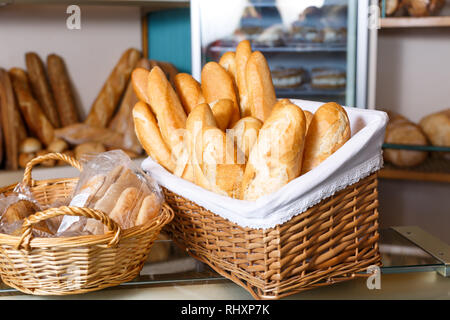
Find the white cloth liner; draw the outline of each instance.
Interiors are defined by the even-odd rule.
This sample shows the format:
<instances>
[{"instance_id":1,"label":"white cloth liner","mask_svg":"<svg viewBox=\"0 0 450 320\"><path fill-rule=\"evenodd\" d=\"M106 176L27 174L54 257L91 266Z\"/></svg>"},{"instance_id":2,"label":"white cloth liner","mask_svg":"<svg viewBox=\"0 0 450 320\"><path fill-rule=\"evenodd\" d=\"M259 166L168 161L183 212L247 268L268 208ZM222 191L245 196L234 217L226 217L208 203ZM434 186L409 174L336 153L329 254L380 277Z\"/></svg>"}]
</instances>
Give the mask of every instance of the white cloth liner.
<instances>
[{"instance_id":1,"label":"white cloth liner","mask_svg":"<svg viewBox=\"0 0 450 320\"><path fill-rule=\"evenodd\" d=\"M255 201L243 201L220 195L204 189L192 183L173 175L149 157L142 164L142 168L154 178L160 185L185 198L194 202L210 211L243 227L248 227L254 229L267 229L290 220L294 216L302 213L322 200L368 176L383 167L382 146L388 117L386 113L379 111L345 107L349 117L352 135L351 139L337 151L313 170L295 179L274 193L262 197ZM313 112L324 103L302 100L290 100L303 109Z\"/></svg>"}]
</instances>

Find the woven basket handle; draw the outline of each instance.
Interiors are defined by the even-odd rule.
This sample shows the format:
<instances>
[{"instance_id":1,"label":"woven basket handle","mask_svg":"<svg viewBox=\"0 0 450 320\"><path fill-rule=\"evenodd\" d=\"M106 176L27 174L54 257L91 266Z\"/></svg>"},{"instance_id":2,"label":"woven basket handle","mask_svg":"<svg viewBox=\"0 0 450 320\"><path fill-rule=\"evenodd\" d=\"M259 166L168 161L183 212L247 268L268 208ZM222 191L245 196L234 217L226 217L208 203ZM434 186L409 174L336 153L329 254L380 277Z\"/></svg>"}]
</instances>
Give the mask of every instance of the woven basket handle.
<instances>
[{"instance_id":1,"label":"woven basket handle","mask_svg":"<svg viewBox=\"0 0 450 320\"><path fill-rule=\"evenodd\" d=\"M62 215L79 216L83 216L89 218L93 218L103 223L110 231L115 233L113 239L109 242L108 247L112 247L118 244L120 239L121 229L117 223L101 211L88 208L63 206L58 208L51 208L47 210L36 213L24 219L22 227L22 235L16 247L16 249L24 248L26 250L30 250L30 242L32 238L31 226L47 219Z\"/></svg>"},{"instance_id":2,"label":"woven basket handle","mask_svg":"<svg viewBox=\"0 0 450 320\"><path fill-rule=\"evenodd\" d=\"M81 164L75 159L71 157L64 154L58 153L49 153L42 156L37 157L28 162L24 171L23 184L26 186L31 186L32 178L32 171L33 167L39 164L48 160L61 160L69 164L73 167L77 169L81 172L82 168Z\"/></svg>"}]
</instances>

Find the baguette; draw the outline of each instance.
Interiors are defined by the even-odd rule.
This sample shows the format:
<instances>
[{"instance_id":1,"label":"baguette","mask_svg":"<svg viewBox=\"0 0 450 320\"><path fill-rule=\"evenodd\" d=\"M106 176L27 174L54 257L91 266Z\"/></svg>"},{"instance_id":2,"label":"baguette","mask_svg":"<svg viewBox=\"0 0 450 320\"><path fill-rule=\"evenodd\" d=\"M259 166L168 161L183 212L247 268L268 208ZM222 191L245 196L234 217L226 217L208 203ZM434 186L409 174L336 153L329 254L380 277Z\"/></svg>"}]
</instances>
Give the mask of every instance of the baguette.
<instances>
[{"instance_id":1,"label":"baguette","mask_svg":"<svg viewBox=\"0 0 450 320\"><path fill-rule=\"evenodd\" d=\"M87 117L85 123L92 126L106 127L111 119L116 109L120 99L127 85L132 72L142 54L137 49L128 49L122 55L120 59L112 71L95 100Z\"/></svg>"},{"instance_id":2,"label":"baguette","mask_svg":"<svg viewBox=\"0 0 450 320\"><path fill-rule=\"evenodd\" d=\"M178 73L174 79L174 86L184 108L186 114L189 115L193 108L199 104L206 102L202 93L200 84L190 75L186 73Z\"/></svg>"},{"instance_id":3,"label":"baguette","mask_svg":"<svg viewBox=\"0 0 450 320\"><path fill-rule=\"evenodd\" d=\"M175 77L178 73L178 71L174 65L168 62L152 60L150 60L151 67L156 66L158 66L164 73L166 77L171 84L173 87L175 82Z\"/></svg>"},{"instance_id":4,"label":"baguette","mask_svg":"<svg viewBox=\"0 0 450 320\"><path fill-rule=\"evenodd\" d=\"M182 151L184 130L186 126L186 121L187 117L179 99L175 91L167 79L164 73L160 68L156 66L150 72L148 78L147 91L151 108L156 117L162 136L167 145L176 158L180 156Z\"/></svg>"},{"instance_id":5,"label":"baguette","mask_svg":"<svg viewBox=\"0 0 450 320\"><path fill-rule=\"evenodd\" d=\"M251 116L251 109L249 103L248 91L246 81L246 71L247 63L252 53L251 45L249 40L245 40L240 42L236 48L235 56L236 72L236 84L238 88L239 96L241 117Z\"/></svg>"},{"instance_id":6,"label":"baguette","mask_svg":"<svg viewBox=\"0 0 450 320\"><path fill-rule=\"evenodd\" d=\"M225 131L229 126L231 119L233 115L233 101L232 101L228 99L221 99L214 102L210 103L210 106L215 119L217 124L217 127L223 131Z\"/></svg>"},{"instance_id":7,"label":"baguette","mask_svg":"<svg viewBox=\"0 0 450 320\"><path fill-rule=\"evenodd\" d=\"M236 139L236 144L238 148L242 151L245 158L244 159L240 159L238 163L246 163L249 157L250 153L258 138L259 132L263 124L260 120L252 117L245 117L238 121L232 129L233 130L233 134Z\"/></svg>"},{"instance_id":8,"label":"baguette","mask_svg":"<svg viewBox=\"0 0 450 320\"><path fill-rule=\"evenodd\" d=\"M59 55L53 54L47 55L47 70L52 91L61 126L64 127L79 122L79 117L69 76L63 59Z\"/></svg>"},{"instance_id":9,"label":"baguette","mask_svg":"<svg viewBox=\"0 0 450 320\"><path fill-rule=\"evenodd\" d=\"M170 150L163 138L155 118L149 107L144 102L140 101L133 107L133 116L135 127L137 137L147 154L168 170L173 173L176 167L176 163L172 157Z\"/></svg>"},{"instance_id":10,"label":"baguette","mask_svg":"<svg viewBox=\"0 0 450 320\"><path fill-rule=\"evenodd\" d=\"M305 110L304 111L304 112L306 120L306 129L308 130L309 127L311 122L314 115L314 114L309 111Z\"/></svg>"},{"instance_id":11,"label":"baguette","mask_svg":"<svg viewBox=\"0 0 450 320\"><path fill-rule=\"evenodd\" d=\"M52 125L55 129L61 126L53 95L48 81L47 76L43 62L37 54L33 52L29 52L25 54L26 64L30 83L34 94L38 102L41 107L43 112Z\"/></svg>"},{"instance_id":12,"label":"baguette","mask_svg":"<svg viewBox=\"0 0 450 320\"><path fill-rule=\"evenodd\" d=\"M349 120L345 109L336 103L326 103L320 107L315 113L308 129L306 140L303 162L302 175L316 167L336 151L350 139L351 134Z\"/></svg>"},{"instance_id":13,"label":"baguette","mask_svg":"<svg viewBox=\"0 0 450 320\"><path fill-rule=\"evenodd\" d=\"M236 56L235 52L229 51L224 53L221 57L219 61L219 64L228 72L229 72L232 77L236 82Z\"/></svg>"},{"instance_id":14,"label":"baguette","mask_svg":"<svg viewBox=\"0 0 450 320\"><path fill-rule=\"evenodd\" d=\"M260 129L257 141L250 153L242 183L242 190L241 199L253 201L265 195L276 191L300 175L302 164L302 158L305 144L306 120L302 109L291 103L282 106L273 112Z\"/></svg>"},{"instance_id":15,"label":"baguette","mask_svg":"<svg viewBox=\"0 0 450 320\"><path fill-rule=\"evenodd\" d=\"M139 67L135 69L134 69L131 76L133 88L135 93L139 100L144 102L149 105L150 103L149 97L147 91L148 78L150 71L146 68Z\"/></svg>"},{"instance_id":16,"label":"baguette","mask_svg":"<svg viewBox=\"0 0 450 320\"><path fill-rule=\"evenodd\" d=\"M38 102L34 98L28 83L28 76L24 70L17 68L11 68L10 73L14 90L21 112L29 129L46 147L54 140L54 128L53 126L42 110Z\"/></svg>"},{"instance_id":17,"label":"baguette","mask_svg":"<svg viewBox=\"0 0 450 320\"><path fill-rule=\"evenodd\" d=\"M247 63L246 70L246 83L248 95L248 102L251 112L251 116L256 118L264 122L269 116L274 106L277 102L275 91L272 81L270 70L266 60L262 53L258 51L254 51L251 55Z\"/></svg>"},{"instance_id":18,"label":"baguette","mask_svg":"<svg viewBox=\"0 0 450 320\"><path fill-rule=\"evenodd\" d=\"M244 165L236 163L238 156L233 142L226 135L223 131L216 127L211 127L205 126L197 137L194 151L202 172L195 171L196 183L204 188L222 195L238 199L241 192L241 183L244 172Z\"/></svg>"},{"instance_id":19,"label":"baguette","mask_svg":"<svg viewBox=\"0 0 450 320\"><path fill-rule=\"evenodd\" d=\"M19 152L19 138L14 124L17 119L17 111L11 79L8 73L4 70L0 68L0 112L1 126L4 144L5 160L5 168L9 170L17 170L19 166L18 156Z\"/></svg>"},{"instance_id":20,"label":"baguette","mask_svg":"<svg viewBox=\"0 0 450 320\"><path fill-rule=\"evenodd\" d=\"M230 124L232 127L240 118L240 112L237 97L234 86L234 81L227 71L222 66L216 62L208 62L203 68L201 74L201 88L207 104L211 103L220 99L228 99L233 101L233 112Z\"/></svg>"}]
</instances>

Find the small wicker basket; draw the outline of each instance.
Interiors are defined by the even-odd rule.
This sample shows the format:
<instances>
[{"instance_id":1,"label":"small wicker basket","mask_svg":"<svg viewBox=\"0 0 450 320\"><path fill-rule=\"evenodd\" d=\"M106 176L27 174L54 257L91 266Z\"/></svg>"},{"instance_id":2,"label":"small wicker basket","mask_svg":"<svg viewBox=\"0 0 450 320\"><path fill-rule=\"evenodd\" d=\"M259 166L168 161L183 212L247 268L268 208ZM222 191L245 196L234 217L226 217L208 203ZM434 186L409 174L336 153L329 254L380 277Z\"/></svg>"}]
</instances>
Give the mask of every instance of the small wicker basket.
<instances>
[{"instance_id":1,"label":"small wicker basket","mask_svg":"<svg viewBox=\"0 0 450 320\"><path fill-rule=\"evenodd\" d=\"M138 276L147 258L154 241L163 227L173 219L173 212L171 208L164 204L159 216L148 223L124 230L104 213L93 209L73 207L66 207L54 208L39 212L25 219L22 228L23 236L14 236L0 233L0 271L2 280L5 284L28 294L41 295L57 295L78 294L98 290L128 281ZM32 225L44 220L61 215L86 216L100 221L111 231L101 235L91 235L72 237L44 238L33 238L31 231ZM78 180L77 178L40 181L33 181L31 177L32 167L48 159L63 160L81 171L81 166L76 160L62 154L48 154L32 160L28 163L24 173L23 183L29 187L36 200L44 206L69 197ZM14 185L0 189L0 194L7 195L13 191Z\"/></svg>"},{"instance_id":2,"label":"small wicker basket","mask_svg":"<svg viewBox=\"0 0 450 320\"><path fill-rule=\"evenodd\" d=\"M359 276L366 277L368 267L372 265L381 265L378 247L378 210L377 175L373 174L359 182L346 188L286 222L266 230L259 229L243 228L164 188L166 200L175 212L175 217L166 229L170 234L175 243L194 257L207 264L220 274L245 288L256 299L277 299L309 289L355 278Z\"/></svg>"}]
</instances>

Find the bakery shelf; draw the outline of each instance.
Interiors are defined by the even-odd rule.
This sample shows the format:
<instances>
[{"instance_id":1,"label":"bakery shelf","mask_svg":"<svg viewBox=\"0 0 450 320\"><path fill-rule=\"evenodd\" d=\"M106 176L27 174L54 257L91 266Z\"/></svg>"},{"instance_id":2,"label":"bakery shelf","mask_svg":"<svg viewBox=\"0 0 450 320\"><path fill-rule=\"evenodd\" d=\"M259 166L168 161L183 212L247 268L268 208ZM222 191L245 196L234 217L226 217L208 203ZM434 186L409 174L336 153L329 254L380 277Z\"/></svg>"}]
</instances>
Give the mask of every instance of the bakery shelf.
<instances>
[{"instance_id":1,"label":"bakery shelf","mask_svg":"<svg viewBox=\"0 0 450 320\"><path fill-rule=\"evenodd\" d=\"M277 96L289 98L287 97L299 97L306 96L313 97L318 96L316 97L320 97L328 96L326 97L335 96L345 96L346 94L345 89L316 89L312 88L309 84L305 84L301 86L294 88L275 88Z\"/></svg>"},{"instance_id":2,"label":"bakery shelf","mask_svg":"<svg viewBox=\"0 0 450 320\"><path fill-rule=\"evenodd\" d=\"M450 16L436 16L432 17L397 17L393 18L389 17L380 19L380 23L381 29L396 28L421 28L444 27L450 27Z\"/></svg>"},{"instance_id":3,"label":"bakery shelf","mask_svg":"<svg viewBox=\"0 0 450 320\"><path fill-rule=\"evenodd\" d=\"M260 51L264 53L284 53L307 52L346 52L347 48L346 44L329 45L319 44L304 44L306 45L290 46L264 46L252 45L253 51ZM220 53L235 50L235 46L230 45L224 46L215 45L208 48L208 51L215 53Z\"/></svg>"},{"instance_id":4,"label":"bakery shelf","mask_svg":"<svg viewBox=\"0 0 450 320\"><path fill-rule=\"evenodd\" d=\"M396 144L392 144L385 143L382 147L386 149L398 149L405 150L418 151L439 152L450 152L450 147L434 146L429 146L431 145L426 146L416 145L408 145Z\"/></svg>"},{"instance_id":5,"label":"bakery shelf","mask_svg":"<svg viewBox=\"0 0 450 320\"><path fill-rule=\"evenodd\" d=\"M441 182L450 183L450 160L443 159L436 157L430 156L423 163L417 166L410 168L403 168L395 166L389 163L385 163L383 169L380 170L379 174L379 178L385 179L408 180L424 181L437 182Z\"/></svg>"}]
</instances>

